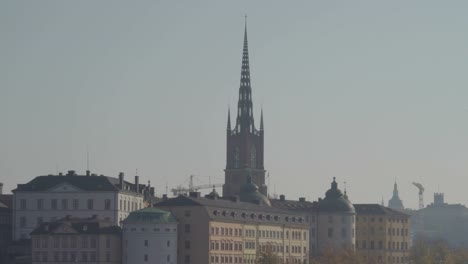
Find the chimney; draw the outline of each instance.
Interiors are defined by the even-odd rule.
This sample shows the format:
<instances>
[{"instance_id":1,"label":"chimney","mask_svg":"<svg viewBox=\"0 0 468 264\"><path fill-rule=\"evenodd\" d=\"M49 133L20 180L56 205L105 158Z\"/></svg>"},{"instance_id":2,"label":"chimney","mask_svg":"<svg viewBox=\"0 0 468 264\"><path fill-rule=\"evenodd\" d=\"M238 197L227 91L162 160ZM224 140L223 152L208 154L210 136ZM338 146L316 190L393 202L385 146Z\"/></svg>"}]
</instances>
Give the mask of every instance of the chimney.
<instances>
[{"instance_id":1,"label":"chimney","mask_svg":"<svg viewBox=\"0 0 468 264\"><path fill-rule=\"evenodd\" d=\"M69 170L67 174L67 176L74 176L75 175L75 171L73 170Z\"/></svg>"},{"instance_id":2,"label":"chimney","mask_svg":"<svg viewBox=\"0 0 468 264\"><path fill-rule=\"evenodd\" d=\"M61 172L60 171L59 176L63 176L63 173Z\"/></svg>"},{"instance_id":3,"label":"chimney","mask_svg":"<svg viewBox=\"0 0 468 264\"><path fill-rule=\"evenodd\" d=\"M300 197L299 200L299 202L305 202L306 201L305 197Z\"/></svg>"},{"instance_id":4,"label":"chimney","mask_svg":"<svg viewBox=\"0 0 468 264\"><path fill-rule=\"evenodd\" d=\"M0 183L0 195L4 194L3 193L3 183Z\"/></svg>"},{"instance_id":5,"label":"chimney","mask_svg":"<svg viewBox=\"0 0 468 264\"><path fill-rule=\"evenodd\" d=\"M280 195L280 201L285 201L285 195Z\"/></svg>"},{"instance_id":6,"label":"chimney","mask_svg":"<svg viewBox=\"0 0 468 264\"><path fill-rule=\"evenodd\" d=\"M154 197L155 195L155 188L154 187L150 187L150 193L151 197Z\"/></svg>"},{"instance_id":7,"label":"chimney","mask_svg":"<svg viewBox=\"0 0 468 264\"><path fill-rule=\"evenodd\" d=\"M86 176L90 176L90 170L86 170Z\"/></svg>"},{"instance_id":8,"label":"chimney","mask_svg":"<svg viewBox=\"0 0 468 264\"><path fill-rule=\"evenodd\" d=\"M167 194L163 194L162 200L163 199L164 200L168 200Z\"/></svg>"},{"instance_id":9,"label":"chimney","mask_svg":"<svg viewBox=\"0 0 468 264\"><path fill-rule=\"evenodd\" d=\"M124 174L125 173L121 172L119 174L119 184L122 191L124 188Z\"/></svg>"},{"instance_id":10,"label":"chimney","mask_svg":"<svg viewBox=\"0 0 468 264\"><path fill-rule=\"evenodd\" d=\"M139 188L140 190L139 185L139 176L135 176L135 187L136 185L135 189L138 194L139 192Z\"/></svg>"},{"instance_id":11,"label":"chimney","mask_svg":"<svg viewBox=\"0 0 468 264\"><path fill-rule=\"evenodd\" d=\"M201 197L201 193L199 192L190 192L189 195L191 198L200 198Z\"/></svg>"}]
</instances>

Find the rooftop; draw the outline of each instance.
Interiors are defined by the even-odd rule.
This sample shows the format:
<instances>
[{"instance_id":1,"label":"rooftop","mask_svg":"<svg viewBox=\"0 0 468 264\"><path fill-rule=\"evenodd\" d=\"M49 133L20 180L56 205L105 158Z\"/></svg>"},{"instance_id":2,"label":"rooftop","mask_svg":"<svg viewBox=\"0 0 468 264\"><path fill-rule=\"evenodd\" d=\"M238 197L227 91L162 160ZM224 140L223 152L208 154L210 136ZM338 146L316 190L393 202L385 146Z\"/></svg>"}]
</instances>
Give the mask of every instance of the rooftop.
<instances>
[{"instance_id":1,"label":"rooftop","mask_svg":"<svg viewBox=\"0 0 468 264\"><path fill-rule=\"evenodd\" d=\"M400 216L409 217L411 216L407 214L400 211L396 210L377 204L354 204L354 207L357 214L366 214L387 215L396 215Z\"/></svg>"},{"instance_id":2,"label":"rooftop","mask_svg":"<svg viewBox=\"0 0 468 264\"><path fill-rule=\"evenodd\" d=\"M64 184L68 184L83 191L121 191L136 192L136 185L127 181L123 181L123 189L120 185L120 180L121 179L102 175L99 176L95 174L77 175L74 171L70 171L66 174L38 176L26 184L18 184L17 188L12 192L25 192L32 191L37 192L48 191L57 186ZM139 193L142 193L146 186L143 184L139 184Z\"/></svg>"}]
</instances>

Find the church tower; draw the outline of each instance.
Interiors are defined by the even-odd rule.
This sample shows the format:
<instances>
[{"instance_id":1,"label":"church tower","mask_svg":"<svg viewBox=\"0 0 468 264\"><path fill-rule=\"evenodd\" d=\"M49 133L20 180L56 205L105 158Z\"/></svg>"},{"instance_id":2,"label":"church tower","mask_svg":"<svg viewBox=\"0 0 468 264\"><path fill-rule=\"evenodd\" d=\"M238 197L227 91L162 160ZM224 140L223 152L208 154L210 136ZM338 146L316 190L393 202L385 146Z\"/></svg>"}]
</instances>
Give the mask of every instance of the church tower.
<instances>
[{"instance_id":1,"label":"church tower","mask_svg":"<svg viewBox=\"0 0 468 264\"><path fill-rule=\"evenodd\" d=\"M402 200L399 198L399 194L396 180L395 179L393 194L392 198L390 199L388 203L388 207L392 209L403 210L404 208Z\"/></svg>"},{"instance_id":2,"label":"church tower","mask_svg":"<svg viewBox=\"0 0 468 264\"><path fill-rule=\"evenodd\" d=\"M228 109L227 134L226 163L225 174L225 183L223 187L223 196L230 196L239 195L241 187L247 182L248 176L251 176L251 181L259 187L260 194L267 195L267 187L265 183L264 154L264 140L263 109L261 113L260 124L259 130L256 129L253 115L252 92L250 78L247 33L247 22L245 25L243 52L238 104L235 127L231 130L231 121L230 112Z\"/></svg>"}]
</instances>

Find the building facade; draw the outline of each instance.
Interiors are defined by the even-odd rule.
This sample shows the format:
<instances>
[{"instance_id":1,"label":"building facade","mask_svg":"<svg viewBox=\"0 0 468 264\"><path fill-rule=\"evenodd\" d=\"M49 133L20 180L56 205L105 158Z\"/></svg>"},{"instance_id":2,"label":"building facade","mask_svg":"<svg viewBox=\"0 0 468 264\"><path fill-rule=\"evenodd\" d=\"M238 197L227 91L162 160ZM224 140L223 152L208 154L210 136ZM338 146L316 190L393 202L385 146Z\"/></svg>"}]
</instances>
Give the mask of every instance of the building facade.
<instances>
[{"instance_id":1,"label":"building facade","mask_svg":"<svg viewBox=\"0 0 468 264\"><path fill-rule=\"evenodd\" d=\"M7 263L7 247L12 240L12 212L11 203L8 203L8 199L1 199L3 197L0 197L0 259L0 263ZM4 197L6 195L1 195Z\"/></svg>"},{"instance_id":2,"label":"building facade","mask_svg":"<svg viewBox=\"0 0 468 264\"><path fill-rule=\"evenodd\" d=\"M174 217L168 212L156 208L148 207L131 213L123 222L123 263L134 264L152 263L165 264L177 264L177 233L178 224Z\"/></svg>"},{"instance_id":3,"label":"building facade","mask_svg":"<svg viewBox=\"0 0 468 264\"><path fill-rule=\"evenodd\" d=\"M325 198L321 199L317 202L310 202L305 200L305 198L299 198L299 200L286 200L284 195L280 195L280 199L271 199L272 206L281 209L296 212L300 212L306 214L309 225L309 235L310 243L309 252L311 258L320 256L326 251L330 249L337 250L346 249L355 250L355 211L353 206L346 195L342 193L334 179L329 190L325 193Z\"/></svg>"},{"instance_id":4,"label":"building facade","mask_svg":"<svg viewBox=\"0 0 468 264\"><path fill-rule=\"evenodd\" d=\"M357 213L356 220L356 248L357 252L365 257L368 263L408 263L410 254L409 250L411 246L410 225L410 216L397 210L392 209L376 204L354 204Z\"/></svg>"},{"instance_id":5,"label":"building facade","mask_svg":"<svg viewBox=\"0 0 468 264\"><path fill-rule=\"evenodd\" d=\"M66 218L50 223L43 223L31 233L32 249L32 264L63 263L70 263L83 262L95 264L100 263L121 264L121 229L117 226L113 226L113 222L103 221L95 217L86 219L66 217Z\"/></svg>"},{"instance_id":6,"label":"building facade","mask_svg":"<svg viewBox=\"0 0 468 264\"><path fill-rule=\"evenodd\" d=\"M356 214L354 206L348 199L347 195L340 190L334 177L330 188L326 193L324 198L319 200L317 204L317 228L316 243L318 247L317 249L320 254L331 248L332 249L346 249L355 250L355 243L356 239L355 234L355 218Z\"/></svg>"},{"instance_id":7,"label":"building facade","mask_svg":"<svg viewBox=\"0 0 468 264\"><path fill-rule=\"evenodd\" d=\"M139 184L139 177L135 175L135 182L131 183L124 180L124 174L120 173L118 178L103 176L98 176L94 174L78 175L73 171L69 171L66 175L56 175L38 176L26 184L19 184L13 192L13 239L29 238L29 233L44 222L53 222L68 215L75 217L84 218L96 215L103 219L111 222L115 225L120 225L121 221L127 217L129 213L142 208L144 204L144 197L146 192L153 193L151 187Z\"/></svg>"},{"instance_id":8,"label":"building facade","mask_svg":"<svg viewBox=\"0 0 468 264\"><path fill-rule=\"evenodd\" d=\"M190 196L181 196L163 201L154 206L171 212L179 222L178 264L219 263L256 263L259 252L270 250L287 264L307 263L309 243L309 224L304 214L300 214L274 208L260 202L258 203L243 202L236 198L221 198L214 193L201 198L200 193L191 193Z\"/></svg>"},{"instance_id":9,"label":"building facade","mask_svg":"<svg viewBox=\"0 0 468 264\"><path fill-rule=\"evenodd\" d=\"M234 128L231 128L230 110L228 113L227 130L226 164L225 173L225 183L223 187L223 196L234 196L240 193L240 188L246 180L247 175L251 176L254 183L258 186L260 191L263 195L267 195L267 187L265 183L264 154L264 140L263 111L262 111L259 130L256 129L253 114L252 91L251 86L249 62L247 34L247 27L246 25L244 34L243 55L242 60L240 84L238 105Z\"/></svg>"},{"instance_id":10,"label":"building facade","mask_svg":"<svg viewBox=\"0 0 468 264\"><path fill-rule=\"evenodd\" d=\"M414 232L414 239L431 240L445 240L449 246L454 248L458 247L465 248L468 244L468 208L462 204L452 204L445 202L445 198L443 193L434 193L434 201L421 210L406 210L406 212L411 215L411 227Z\"/></svg>"}]
</instances>

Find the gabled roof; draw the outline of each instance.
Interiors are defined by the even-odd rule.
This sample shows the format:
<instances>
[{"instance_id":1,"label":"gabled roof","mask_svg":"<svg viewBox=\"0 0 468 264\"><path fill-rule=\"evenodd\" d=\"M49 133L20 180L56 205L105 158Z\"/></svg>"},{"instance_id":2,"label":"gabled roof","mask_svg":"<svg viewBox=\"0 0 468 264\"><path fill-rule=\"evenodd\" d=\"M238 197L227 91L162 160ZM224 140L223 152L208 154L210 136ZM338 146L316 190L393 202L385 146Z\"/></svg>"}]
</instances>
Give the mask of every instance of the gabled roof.
<instances>
[{"instance_id":1,"label":"gabled roof","mask_svg":"<svg viewBox=\"0 0 468 264\"><path fill-rule=\"evenodd\" d=\"M263 222L267 222L276 225L285 225L308 226L308 219L305 213L289 211L273 207L251 203L243 202L233 198L208 198L184 196L178 196L178 197L165 200L154 205L156 207L164 209L177 206L187 206L202 207L207 213L211 219L215 219L220 221Z\"/></svg>"},{"instance_id":2,"label":"gabled roof","mask_svg":"<svg viewBox=\"0 0 468 264\"><path fill-rule=\"evenodd\" d=\"M316 209L316 203L306 201L288 200L276 199L270 199L270 200L272 207L279 208L284 210L302 212L314 212Z\"/></svg>"},{"instance_id":3,"label":"gabled roof","mask_svg":"<svg viewBox=\"0 0 468 264\"><path fill-rule=\"evenodd\" d=\"M29 182L25 184L18 184L17 188L12 192L35 191L48 191L53 188L60 185L64 184L68 184L77 188L84 191L120 191L120 184L119 179L111 177L100 175L102 176L93 175L89 176L85 175L75 175L77 174L70 175L66 175L52 175L38 176ZM130 187L128 191L135 192L135 184L131 183L125 181L125 185ZM145 187L145 185L140 184L140 189L139 193L142 193Z\"/></svg>"},{"instance_id":4,"label":"gabled roof","mask_svg":"<svg viewBox=\"0 0 468 264\"><path fill-rule=\"evenodd\" d=\"M356 210L357 215L363 214L367 214L388 215L395 215L407 217L411 216L407 214L400 211L396 210L377 204L354 204L355 212Z\"/></svg>"},{"instance_id":5,"label":"gabled roof","mask_svg":"<svg viewBox=\"0 0 468 264\"><path fill-rule=\"evenodd\" d=\"M161 206L205 206L235 209L253 210L265 212L279 213L283 213L290 214L290 212L276 208L271 207L252 203L237 201L233 201L232 199L224 198L215 199L203 198L197 198L186 196L181 195L175 198L171 198L155 204L156 207Z\"/></svg>"}]
</instances>

